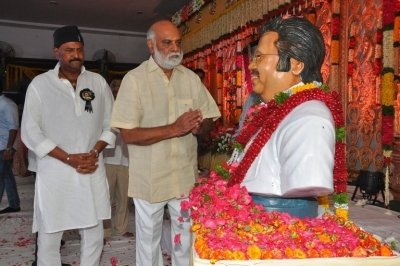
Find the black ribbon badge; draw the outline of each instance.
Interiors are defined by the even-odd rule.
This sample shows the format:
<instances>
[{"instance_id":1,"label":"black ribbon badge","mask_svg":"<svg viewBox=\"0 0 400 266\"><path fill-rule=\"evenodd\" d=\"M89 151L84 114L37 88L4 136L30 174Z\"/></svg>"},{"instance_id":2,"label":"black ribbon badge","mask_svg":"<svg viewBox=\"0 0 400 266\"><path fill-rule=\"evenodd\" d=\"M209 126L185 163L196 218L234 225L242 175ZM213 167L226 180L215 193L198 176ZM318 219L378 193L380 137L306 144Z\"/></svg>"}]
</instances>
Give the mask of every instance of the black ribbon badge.
<instances>
[{"instance_id":1,"label":"black ribbon badge","mask_svg":"<svg viewBox=\"0 0 400 266\"><path fill-rule=\"evenodd\" d=\"M95 95L93 91L88 88L84 88L80 93L80 98L86 102L85 107L85 111L90 112L88 113L93 113L93 109L91 103L91 101L95 99Z\"/></svg>"}]
</instances>

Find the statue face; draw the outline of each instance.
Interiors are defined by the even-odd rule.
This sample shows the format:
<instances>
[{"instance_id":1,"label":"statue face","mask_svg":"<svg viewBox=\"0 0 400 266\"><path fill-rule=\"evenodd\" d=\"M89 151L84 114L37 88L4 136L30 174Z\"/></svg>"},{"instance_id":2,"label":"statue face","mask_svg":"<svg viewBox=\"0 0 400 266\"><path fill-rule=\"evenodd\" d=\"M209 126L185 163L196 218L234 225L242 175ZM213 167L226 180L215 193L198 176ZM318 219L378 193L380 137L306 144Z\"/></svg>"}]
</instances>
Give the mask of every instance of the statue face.
<instances>
[{"instance_id":1,"label":"statue face","mask_svg":"<svg viewBox=\"0 0 400 266\"><path fill-rule=\"evenodd\" d=\"M286 72L278 72L276 68L279 58L278 51L275 44L278 39L278 32L266 32L261 38L254 54L254 57L249 67L251 74L254 92L260 95L264 102L270 101L278 93L285 90L298 83L300 79L298 75L294 75L292 71Z\"/></svg>"}]
</instances>

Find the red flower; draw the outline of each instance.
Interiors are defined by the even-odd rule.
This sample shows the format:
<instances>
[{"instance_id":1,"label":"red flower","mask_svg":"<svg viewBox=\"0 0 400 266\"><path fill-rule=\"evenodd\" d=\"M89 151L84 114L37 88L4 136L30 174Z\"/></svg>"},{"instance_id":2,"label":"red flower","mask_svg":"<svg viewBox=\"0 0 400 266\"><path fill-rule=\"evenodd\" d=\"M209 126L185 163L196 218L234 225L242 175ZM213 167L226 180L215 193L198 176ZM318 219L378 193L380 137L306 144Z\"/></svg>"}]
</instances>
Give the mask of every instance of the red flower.
<instances>
[{"instance_id":1,"label":"red flower","mask_svg":"<svg viewBox=\"0 0 400 266\"><path fill-rule=\"evenodd\" d=\"M382 21L383 27L387 26L394 23L395 15L395 1L391 0L384 0L383 3L382 10L384 11L382 14Z\"/></svg>"},{"instance_id":2,"label":"red flower","mask_svg":"<svg viewBox=\"0 0 400 266\"><path fill-rule=\"evenodd\" d=\"M386 164L390 164L391 162L391 157L384 157L384 163Z\"/></svg>"},{"instance_id":3,"label":"red flower","mask_svg":"<svg viewBox=\"0 0 400 266\"><path fill-rule=\"evenodd\" d=\"M348 76L352 76L354 71L354 63L353 62L349 62L348 65Z\"/></svg>"},{"instance_id":4,"label":"red flower","mask_svg":"<svg viewBox=\"0 0 400 266\"><path fill-rule=\"evenodd\" d=\"M394 133L393 130L393 117L389 116L383 116L382 119L382 141L381 139L382 144L391 145L393 144Z\"/></svg>"},{"instance_id":5,"label":"red flower","mask_svg":"<svg viewBox=\"0 0 400 266\"><path fill-rule=\"evenodd\" d=\"M375 73L376 75L380 75L380 74L382 70L383 64L382 59L377 58L376 60L375 58Z\"/></svg>"},{"instance_id":6,"label":"red flower","mask_svg":"<svg viewBox=\"0 0 400 266\"><path fill-rule=\"evenodd\" d=\"M378 43L382 43L383 41L383 31L380 29L378 29L376 33L376 42Z\"/></svg>"},{"instance_id":7,"label":"red flower","mask_svg":"<svg viewBox=\"0 0 400 266\"><path fill-rule=\"evenodd\" d=\"M340 18L338 16L334 16L336 17L333 17L332 22L332 35L335 36L339 36L340 34Z\"/></svg>"},{"instance_id":8,"label":"red flower","mask_svg":"<svg viewBox=\"0 0 400 266\"><path fill-rule=\"evenodd\" d=\"M356 40L354 36L352 36L351 38L350 36L349 43L349 49L354 49L355 47Z\"/></svg>"},{"instance_id":9,"label":"red flower","mask_svg":"<svg viewBox=\"0 0 400 266\"><path fill-rule=\"evenodd\" d=\"M190 6L186 5L182 8L181 13L181 22L183 22L187 20L188 20L189 16L189 7Z\"/></svg>"}]
</instances>

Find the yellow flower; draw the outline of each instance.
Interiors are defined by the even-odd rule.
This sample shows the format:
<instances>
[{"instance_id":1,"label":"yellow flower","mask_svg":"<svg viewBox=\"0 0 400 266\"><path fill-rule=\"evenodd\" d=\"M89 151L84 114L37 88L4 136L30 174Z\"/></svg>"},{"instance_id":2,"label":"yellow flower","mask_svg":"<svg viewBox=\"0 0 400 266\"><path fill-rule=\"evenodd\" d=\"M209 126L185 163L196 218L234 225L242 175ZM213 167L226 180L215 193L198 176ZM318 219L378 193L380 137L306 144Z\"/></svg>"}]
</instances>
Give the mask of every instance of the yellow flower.
<instances>
[{"instance_id":1,"label":"yellow flower","mask_svg":"<svg viewBox=\"0 0 400 266\"><path fill-rule=\"evenodd\" d=\"M329 207L329 200L328 195L323 196L317 197L318 203L321 206L326 209L330 208Z\"/></svg>"},{"instance_id":2,"label":"yellow flower","mask_svg":"<svg viewBox=\"0 0 400 266\"><path fill-rule=\"evenodd\" d=\"M297 248L297 249L294 250L294 258L298 258L303 259L307 257L307 255L302 250Z\"/></svg>"},{"instance_id":3,"label":"yellow flower","mask_svg":"<svg viewBox=\"0 0 400 266\"><path fill-rule=\"evenodd\" d=\"M394 74L391 72L387 72L389 73L384 74L382 78L382 98L381 100L383 105L385 105L389 106L394 104L395 88L393 80L394 80Z\"/></svg>"},{"instance_id":4,"label":"yellow flower","mask_svg":"<svg viewBox=\"0 0 400 266\"><path fill-rule=\"evenodd\" d=\"M254 245L252 246L250 246L247 250L247 252L246 252L249 258L254 260L256 259L260 259L261 257L261 251L259 247Z\"/></svg>"},{"instance_id":5,"label":"yellow flower","mask_svg":"<svg viewBox=\"0 0 400 266\"><path fill-rule=\"evenodd\" d=\"M308 83L306 84L292 88L291 91L292 91L294 95L295 94L302 91L310 89L314 89L316 87L315 84L311 83Z\"/></svg>"},{"instance_id":6,"label":"yellow flower","mask_svg":"<svg viewBox=\"0 0 400 266\"><path fill-rule=\"evenodd\" d=\"M234 251L232 255L233 255L233 259L236 260L246 260L245 254L241 251L237 250L235 251Z\"/></svg>"},{"instance_id":7,"label":"yellow flower","mask_svg":"<svg viewBox=\"0 0 400 266\"><path fill-rule=\"evenodd\" d=\"M346 209L336 208L335 213L338 216L344 218L347 222L348 218L348 210Z\"/></svg>"},{"instance_id":8,"label":"yellow flower","mask_svg":"<svg viewBox=\"0 0 400 266\"><path fill-rule=\"evenodd\" d=\"M236 86L241 86L242 84L242 71L240 70L237 71L236 80Z\"/></svg>"},{"instance_id":9,"label":"yellow flower","mask_svg":"<svg viewBox=\"0 0 400 266\"><path fill-rule=\"evenodd\" d=\"M202 227L201 226L198 222L197 224L194 224L191 228L191 232L195 232Z\"/></svg>"}]
</instances>

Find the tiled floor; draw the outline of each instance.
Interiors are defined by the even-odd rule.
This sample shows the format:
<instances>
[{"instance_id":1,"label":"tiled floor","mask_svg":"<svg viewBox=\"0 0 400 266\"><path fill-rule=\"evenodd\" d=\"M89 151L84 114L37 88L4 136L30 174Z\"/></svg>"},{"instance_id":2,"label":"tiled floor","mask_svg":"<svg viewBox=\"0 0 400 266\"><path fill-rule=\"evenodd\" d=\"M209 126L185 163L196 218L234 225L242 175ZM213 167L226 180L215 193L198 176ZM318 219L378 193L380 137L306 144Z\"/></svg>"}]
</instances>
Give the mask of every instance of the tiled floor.
<instances>
[{"instance_id":1,"label":"tiled floor","mask_svg":"<svg viewBox=\"0 0 400 266\"><path fill-rule=\"evenodd\" d=\"M27 177L16 177L19 194L21 201L21 213L4 214L0 215L0 266L13 265L31 265L34 259L35 239L35 235L31 233L32 227L34 184L35 179L31 176ZM104 246L100 265L114 265L110 262L118 260L117 266L135 265L135 238L126 238L113 236ZM80 247L80 239L78 230L65 231L63 238L67 243L61 248L62 262L74 265L79 265ZM129 225L131 232L134 232L134 207L131 206ZM5 192L0 206L0 210L8 206ZM168 253L164 253L164 265L171 265Z\"/></svg>"}]
</instances>

